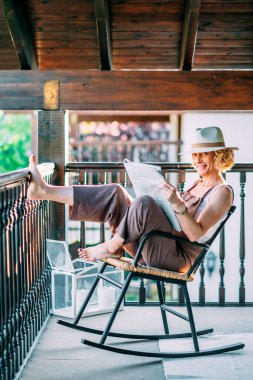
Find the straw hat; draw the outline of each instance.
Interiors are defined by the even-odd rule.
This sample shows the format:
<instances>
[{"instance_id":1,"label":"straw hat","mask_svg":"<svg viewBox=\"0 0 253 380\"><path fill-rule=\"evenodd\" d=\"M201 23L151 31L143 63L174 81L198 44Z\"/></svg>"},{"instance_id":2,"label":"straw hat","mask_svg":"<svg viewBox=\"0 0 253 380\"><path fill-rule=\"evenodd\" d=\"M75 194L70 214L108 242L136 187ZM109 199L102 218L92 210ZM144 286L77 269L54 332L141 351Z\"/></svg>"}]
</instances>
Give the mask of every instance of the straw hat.
<instances>
[{"instance_id":1,"label":"straw hat","mask_svg":"<svg viewBox=\"0 0 253 380\"><path fill-rule=\"evenodd\" d=\"M228 149L237 150L240 148L234 147L229 147L225 146L225 142L224 139L223 134L220 128L215 126L212 126L204 128L199 128L194 131L194 135L192 137L191 149L189 149L184 152L179 153L179 154L188 153L196 153L209 152L219 150Z\"/></svg>"}]
</instances>

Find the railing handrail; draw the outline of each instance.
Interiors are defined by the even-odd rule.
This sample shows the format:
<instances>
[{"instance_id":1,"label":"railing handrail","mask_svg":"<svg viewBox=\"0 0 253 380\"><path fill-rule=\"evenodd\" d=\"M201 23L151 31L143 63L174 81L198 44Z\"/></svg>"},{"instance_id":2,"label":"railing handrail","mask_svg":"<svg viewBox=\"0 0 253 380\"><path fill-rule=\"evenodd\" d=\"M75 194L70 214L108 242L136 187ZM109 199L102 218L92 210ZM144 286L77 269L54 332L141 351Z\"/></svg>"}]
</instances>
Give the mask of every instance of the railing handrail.
<instances>
[{"instance_id":1,"label":"railing handrail","mask_svg":"<svg viewBox=\"0 0 253 380\"><path fill-rule=\"evenodd\" d=\"M123 162L68 162L65 167L66 172L76 170L88 170L86 171L99 170L103 171L106 170L115 170L119 171L120 170L124 171L125 169ZM180 171L195 172L195 170L190 163L180 162L172 162L168 163L162 162L145 162L148 164L156 165L160 166L165 171L177 172ZM227 172L253 172L253 163L246 162L244 163L236 163L231 170Z\"/></svg>"},{"instance_id":2,"label":"railing handrail","mask_svg":"<svg viewBox=\"0 0 253 380\"><path fill-rule=\"evenodd\" d=\"M5 173L4 174L0 174L0 189L3 188L9 187L14 185L17 186L27 181L28 179L29 174L30 176L29 168L25 168L18 170L14 171ZM55 166L55 164L53 163L45 163L43 164L39 164L38 166L42 176L45 176L53 174Z\"/></svg>"},{"instance_id":3,"label":"railing handrail","mask_svg":"<svg viewBox=\"0 0 253 380\"><path fill-rule=\"evenodd\" d=\"M143 146L162 145L164 144L169 145L173 145L178 146L182 143L181 141L155 140L136 140L116 141L110 140L106 141L102 141L98 138L94 138L94 140L92 141L79 140L72 143L74 145L85 146L90 147L90 146L94 147L94 146L98 147L102 145L107 147L110 146L131 146L129 147L136 146Z\"/></svg>"},{"instance_id":4,"label":"railing handrail","mask_svg":"<svg viewBox=\"0 0 253 380\"><path fill-rule=\"evenodd\" d=\"M125 170L123 162L70 162L66 164L65 169L66 171L81 170L113 170ZM23 183L29 175L29 169L27 168L1 174L0 175L0 188L11 184L19 182ZM194 172L195 170L190 163L180 162L173 162L169 163L159 162L146 162L149 164L161 166L163 170L180 171L187 171ZM229 172L253 172L253 163L244 162L246 163L236 163L234 166ZM54 173L55 163L44 163L38 165L40 171L43 176L50 175Z\"/></svg>"}]
</instances>

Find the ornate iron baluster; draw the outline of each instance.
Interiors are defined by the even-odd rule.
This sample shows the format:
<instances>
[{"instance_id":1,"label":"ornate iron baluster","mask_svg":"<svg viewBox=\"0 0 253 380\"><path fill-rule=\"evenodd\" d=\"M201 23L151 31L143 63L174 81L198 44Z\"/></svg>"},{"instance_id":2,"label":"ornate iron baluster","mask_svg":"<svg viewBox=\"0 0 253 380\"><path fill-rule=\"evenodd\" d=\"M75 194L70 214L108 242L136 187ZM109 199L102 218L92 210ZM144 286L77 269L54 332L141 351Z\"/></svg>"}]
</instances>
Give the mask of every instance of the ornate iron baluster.
<instances>
[{"instance_id":1,"label":"ornate iron baluster","mask_svg":"<svg viewBox=\"0 0 253 380\"><path fill-rule=\"evenodd\" d=\"M185 188L185 172L180 172L179 174L179 178L178 189L180 194L182 194L184 192ZM178 299L180 304L184 304L185 300L184 299L184 291L182 286L178 286Z\"/></svg>"},{"instance_id":2,"label":"ornate iron baluster","mask_svg":"<svg viewBox=\"0 0 253 380\"><path fill-rule=\"evenodd\" d=\"M240 217L241 215L240 226L240 271L239 269L240 275L239 296L239 303L244 305L245 301L245 285L244 281L245 269L244 265L245 259L245 201L244 203L246 194L245 190L246 184L246 172L241 172L240 175L240 184L241 192L240 190L241 208L241 212Z\"/></svg>"},{"instance_id":3,"label":"ornate iron baluster","mask_svg":"<svg viewBox=\"0 0 253 380\"><path fill-rule=\"evenodd\" d=\"M141 304L145 304L146 302L146 288L145 284L144 279L141 278L140 280L139 289L139 303Z\"/></svg>"},{"instance_id":4,"label":"ornate iron baluster","mask_svg":"<svg viewBox=\"0 0 253 380\"><path fill-rule=\"evenodd\" d=\"M86 222L82 221L80 223L80 247L85 247L86 245L86 232L85 223ZM88 184L88 177L87 172L81 171L79 173L79 184Z\"/></svg>"},{"instance_id":5,"label":"ornate iron baluster","mask_svg":"<svg viewBox=\"0 0 253 380\"><path fill-rule=\"evenodd\" d=\"M7 208L7 197L6 193L2 192L1 195L1 203L2 207L1 212L1 245L0 247L2 252L0 261L2 265L1 270L2 268L1 279L2 279L1 284L1 299L3 307L2 307L0 312L1 314L1 353L0 360L1 368L0 370L1 376L4 380L7 379L9 374L8 369L8 364L7 349L8 345L7 330L8 311L7 296L8 289L7 288L7 270L6 247L6 231L8 219Z\"/></svg>"},{"instance_id":6,"label":"ornate iron baluster","mask_svg":"<svg viewBox=\"0 0 253 380\"><path fill-rule=\"evenodd\" d=\"M205 284L204 280L205 270L204 262L202 262L200 266L199 273L200 273L200 277L199 294L199 301L200 305L204 305L205 303Z\"/></svg>"},{"instance_id":7,"label":"ornate iron baluster","mask_svg":"<svg viewBox=\"0 0 253 380\"><path fill-rule=\"evenodd\" d=\"M107 181L107 174L105 171L104 173L98 172L98 183L101 184L105 184L109 183ZM100 223L100 243L105 242L105 223Z\"/></svg>"},{"instance_id":8,"label":"ornate iron baluster","mask_svg":"<svg viewBox=\"0 0 253 380\"><path fill-rule=\"evenodd\" d=\"M224 305L225 303L225 285L224 280L225 268L224 264L225 256L225 231L224 229L220 232L219 247L219 251L220 265L219 272L220 276L219 289L219 303L220 305Z\"/></svg>"},{"instance_id":9,"label":"ornate iron baluster","mask_svg":"<svg viewBox=\"0 0 253 380\"><path fill-rule=\"evenodd\" d=\"M14 300L13 311L12 315L14 328L13 342L14 364L14 371L17 372L20 366L20 317L19 313L20 295L19 279L20 275L19 258L19 247L18 224L18 215L17 211L18 203L18 193L19 187L15 187L12 189L13 201L12 203L13 207L13 220L12 235L13 257L14 260L13 265L14 275L13 279L14 291Z\"/></svg>"},{"instance_id":10,"label":"ornate iron baluster","mask_svg":"<svg viewBox=\"0 0 253 380\"><path fill-rule=\"evenodd\" d=\"M22 233L23 237L23 241L24 263L24 268L25 286L24 297L23 301L24 319L24 324L23 324L25 340L24 342L25 346L25 356L28 351L29 351L30 343L30 337L29 314L29 293L30 283L29 260L29 256L28 251L29 247L28 236L28 214L29 210L28 207L28 203L26 199L26 192L23 198L23 229Z\"/></svg>"},{"instance_id":11,"label":"ornate iron baluster","mask_svg":"<svg viewBox=\"0 0 253 380\"><path fill-rule=\"evenodd\" d=\"M38 208L39 201L33 201L32 204L32 213L31 217L32 223L32 236L33 236L31 244L32 250L32 262L34 270L33 292L33 314L32 312L33 318L33 332L34 330L33 340L34 340L38 332L38 311L37 307L38 299L38 281L39 277L38 270L38 263L37 242L39 232L37 228L37 224Z\"/></svg>"},{"instance_id":12,"label":"ornate iron baluster","mask_svg":"<svg viewBox=\"0 0 253 380\"><path fill-rule=\"evenodd\" d=\"M9 212L9 219L8 236L9 244L8 242L9 248L9 266L10 288L10 346L9 344L11 363L11 373L14 374L15 372L15 341L14 343L15 335L15 309L16 297L15 284L15 254L13 234L14 216L14 204L13 189L10 189L9 194L10 205Z\"/></svg>"},{"instance_id":13,"label":"ornate iron baluster","mask_svg":"<svg viewBox=\"0 0 253 380\"><path fill-rule=\"evenodd\" d=\"M37 327L38 331L39 331L42 325L42 290L43 286L42 277L43 273L42 260L42 253L43 231L42 210L42 202L39 202L37 206L37 236L38 234L37 243L37 255L38 275L39 275L38 280L37 287L38 291L37 298Z\"/></svg>"},{"instance_id":14,"label":"ornate iron baluster","mask_svg":"<svg viewBox=\"0 0 253 380\"><path fill-rule=\"evenodd\" d=\"M48 262L49 261L47 261L47 265L45 269L45 271L47 274L47 307L46 314L44 320L48 314L49 314L51 306L51 268ZM46 224L46 226L44 228L47 234L44 238L45 240L43 241L46 241L46 238L49 236L50 232L50 222L49 224L50 218L50 205L48 201L44 201L43 203L45 212L45 216L44 221ZM49 175L47 179L48 183L52 183L52 175ZM46 249L44 252L44 257L47 259L46 253Z\"/></svg>"},{"instance_id":15,"label":"ornate iron baluster","mask_svg":"<svg viewBox=\"0 0 253 380\"><path fill-rule=\"evenodd\" d=\"M219 272L220 276L219 289L219 303L220 305L224 305L225 303L225 284L224 282L225 268L224 264L225 260L225 231L224 229L220 232L219 245L219 253L220 265ZM223 174L224 179L226 179L226 173Z\"/></svg>"},{"instance_id":16,"label":"ornate iron baluster","mask_svg":"<svg viewBox=\"0 0 253 380\"><path fill-rule=\"evenodd\" d=\"M21 185L19 195L17 207L17 212L18 234L19 260L19 287L20 291L19 298L19 310L18 308L19 316L19 330L20 352L20 359L20 365L25 357L25 336L24 321L25 315L24 302L23 302L25 294L25 268L24 257L23 242L24 238L23 231L23 220L24 204L23 193L24 185Z\"/></svg>"},{"instance_id":17,"label":"ornate iron baluster","mask_svg":"<svg viewBox=\"0 0 253 380\"><path fill-rule=\"evenodd\" d=\"M5 371L7 377L5 378L9 379L13 377L13 362L11 354L12 327L11 320L12 303L11 284L11 254L9 232L11 222L10 217L11 204L10 197L8 189L5 194L5 231L4 229L5 239L4 253L5 259L5 274L6 296L6 323L4 327L4 331L5 349L3 354Z\"/></svg>"},{"instance_id":18,"label":"ornate iron baluster","mask_svg":"<svg viewBox=\"0 0 253 380\"><path fill-rule=\"evenodd\" d=\"M27 200L26 202L27 212L27 226L26 230L27 252L27 261L28 285L27 293L28 315L28 323L29 327L28 344L28 349L29 351L31 345L32 345L34 333L33 332L33 318L32 314L33 298L33 287L34 275L32 263L31 242L32 237L31 235L32 229L31 214L32 210L31 201Z\"/></svg>"}]
</instances>

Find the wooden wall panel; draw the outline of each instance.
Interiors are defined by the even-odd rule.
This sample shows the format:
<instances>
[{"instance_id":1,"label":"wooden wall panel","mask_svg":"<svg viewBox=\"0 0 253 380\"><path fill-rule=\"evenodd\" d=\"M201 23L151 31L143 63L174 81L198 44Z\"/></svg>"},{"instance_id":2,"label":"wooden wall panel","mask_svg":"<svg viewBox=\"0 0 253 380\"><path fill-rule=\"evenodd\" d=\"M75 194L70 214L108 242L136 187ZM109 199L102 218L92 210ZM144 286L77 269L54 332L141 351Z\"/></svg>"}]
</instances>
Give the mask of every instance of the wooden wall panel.
<instances>
[{"instance_id":1,"label":"wooden wall panel","mask_svg":"<svg viewBox=\"0 0 253 380\"><path fill-rule=\"evenodd\" d=\"M121 111L128 110L132 111L137 110L161 110L172 111L195 110L253 110L253 76L251 71L236 71L232 72L224 71L179 72L159 71L148 72L132 71L78 71L45 71L33 72L4 71L0 72L0 109L43 109L43 91L45 80L58 80L60 87L60 109L85 110L116 110Z\"/></svg>"}]
</instances>

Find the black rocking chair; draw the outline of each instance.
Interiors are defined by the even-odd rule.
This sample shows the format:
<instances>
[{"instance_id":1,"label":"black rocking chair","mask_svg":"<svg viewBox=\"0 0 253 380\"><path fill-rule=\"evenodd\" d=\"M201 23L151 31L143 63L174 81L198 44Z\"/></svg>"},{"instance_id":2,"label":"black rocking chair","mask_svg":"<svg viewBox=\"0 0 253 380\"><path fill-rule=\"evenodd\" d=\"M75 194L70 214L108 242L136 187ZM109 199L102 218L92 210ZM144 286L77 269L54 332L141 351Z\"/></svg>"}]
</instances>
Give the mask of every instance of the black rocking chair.
<instances>
[{"instance_id":1,"label":"black rocking chair","mask_svg":"<svg viewBox=\"0 0 253 380\"><path fill-rule=\"evenodd\" d=\"M58 320L59 324L78 330L85 332L101 335L99 343L85 339L81 339L81 343L101 349L118 353L131 355L161 358L175 358L200 356L217 354L242 349L245 344L239 343L221 347L203 350L200 350L197 336L212 333L214 329L209 329L196 331L194 319L190 300L187 287L187 282L193 281L196 272L204 258L210 246L221 230L226 222L234 211L236 207L232 206L227 215L211 239L205 245L197 242L189 242L194 246L202 248L200 253L192 266L187 273L180 273L144 266L138 264L144 244L152 236L160 236L181 241L189 241L183 238L177 237L168 233L157 231L150 232L144 236L141 241L135 258L132 260L122 257L121 259L109 258L105 259L98 274L97 275L76 317L72 323L62 320ZM132 278L136 276L140 278L152 279L156 281L163 324L165 334L161 335L129 334L113 332L110 331L112 325L122 303ZM108 282L113 285L122 289L108 322L104 331L77 325L88 303L100 280L101 279ZM194 351L164 352L147 352L136 350L123 349L117 346L104 344L108 336L119 338L156 340L160 339L193 338ZM188 315L184 315L168 307L165 303L161 282L176 284L181 285L183 289ZM166 314L167 311L189 322L190 324L190 333L170 334ZM126 278L124 284L114 281L103 273L108 265L113 267L122 269L128 273Z\"/></svg>"}]
</instances>

